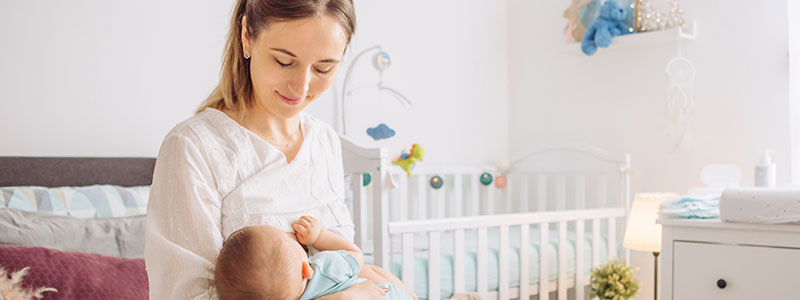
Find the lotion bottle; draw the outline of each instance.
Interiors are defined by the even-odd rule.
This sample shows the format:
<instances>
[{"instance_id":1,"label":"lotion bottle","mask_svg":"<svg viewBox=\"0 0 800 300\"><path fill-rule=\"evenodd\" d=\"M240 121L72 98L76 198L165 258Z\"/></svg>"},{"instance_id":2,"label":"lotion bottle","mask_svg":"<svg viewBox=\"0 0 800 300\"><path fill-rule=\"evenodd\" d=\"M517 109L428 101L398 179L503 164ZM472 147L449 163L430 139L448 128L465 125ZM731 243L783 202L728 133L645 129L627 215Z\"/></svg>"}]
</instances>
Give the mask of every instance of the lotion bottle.
<instances>
[{"instance_id":1,"label":"lotion bottle","mask_svg":"<svg viewBox=\"0 0 800 300\"><path fill-rule=\"evenodd\" d=\"M755 170L755 187L776 187L776 165L772 161L770 154L771 151L766 150L764 153L759 164L756 165Z\"/></svg>"}]
</instances>

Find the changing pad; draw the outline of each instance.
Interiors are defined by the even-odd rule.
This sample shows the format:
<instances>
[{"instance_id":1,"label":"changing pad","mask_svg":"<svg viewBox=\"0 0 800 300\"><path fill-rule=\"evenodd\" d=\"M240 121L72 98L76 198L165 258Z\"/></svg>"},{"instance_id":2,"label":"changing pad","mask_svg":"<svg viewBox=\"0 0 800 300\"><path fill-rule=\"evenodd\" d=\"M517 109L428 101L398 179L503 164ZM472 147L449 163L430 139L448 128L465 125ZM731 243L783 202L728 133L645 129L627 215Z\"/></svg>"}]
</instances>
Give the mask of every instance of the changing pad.
<instances>
[{"instance_id":1,"label":"changing pad","mask_svg":"<svg viewBox=\"0 0 800 300\"><path fill-rule=\"evenodd\" d=\"M724 191L720 199L720 219L724 221L737 222L769 224L792 223L800 223L800 189L796 188L729 188Z\"/></svg>"}]
</instances>

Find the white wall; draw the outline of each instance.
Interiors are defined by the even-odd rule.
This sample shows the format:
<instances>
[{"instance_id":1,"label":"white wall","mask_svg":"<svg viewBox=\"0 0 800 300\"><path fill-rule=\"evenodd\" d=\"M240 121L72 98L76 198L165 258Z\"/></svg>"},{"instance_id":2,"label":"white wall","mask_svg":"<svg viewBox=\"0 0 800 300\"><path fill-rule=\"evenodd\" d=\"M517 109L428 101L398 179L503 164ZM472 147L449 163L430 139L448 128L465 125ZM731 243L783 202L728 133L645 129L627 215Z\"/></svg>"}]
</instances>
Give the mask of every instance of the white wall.
<instances>
[{"instance_id":1,"label":"white wall","mask_svg":"<svg viewBox=\"0 0 800 300\"><path fill-rule=\"evenodd\" d=\"M425 165L496 164L507 156L508 134L508 66L507 11L505 1L410 0L405 1L355 1L358 18L358 29L346 58L348 63L356 53L378 44L391 56L392 65L384 74L384 85L398 90L413 102L413 107L405 108L389 94L370 88L357 90L346 101L348 136L363 145L389 146L392 157L416 142L426 148ZM371 65L370 59L374 52L369 52L358 63L351 79L351 88L378 82L378 73ZM324 98L310 106L308 111L335 125L336 99L332 88ZM376 143L366 133L366 129L384 122L397 131L397 136ZM347 65L339 74L336 93L341 93L341 86Z\"/></svg>"},{"instance_id":2,"label":"white wall","mask_svg":"<svg viewBox=\"0 0 800 300\"><path fill-rule=\"evenodd\" d=\"M104 1L98 0L50 1L0 1L0 89L2 96L0 109L0 155L127 156L155 156L165 133L178 122L192 115L194 109L208 94L218 80L221 57L231 6L230 1L207 1L200 5L195 1Z\"/></svg>"},{"instance_id":3,"label":"white wall","mask_svg":"<svg viewBox=\"0 0 800 300\"><path fill-rule=\"evenodd\" d=\"M555 142L582 142L594 144L614 152L632 153L633 168L641 173L633 178L634 192L686 192L689 187L700 185L699 172L704 165L712 163L734 163L743 170L743 185L753 185L753 168L764 149L776 149L774 159L778 167L778 185L788 183L790 134L788 91L787 34L786 0L769 0L755 5L747 1L679 1L689 18L696 19L700 29L698 40L684 43L684 54L695 63L697 77L694 84L695 112L691 119L691 141L675 153L671 152L673 140L666 132L665 106L667 86L664 66L677 52L675 45L661 44L599 50L595 56L586 58L577 45L570 49L564 46L561 31L565 22L560 15L570 1L539 1L509 0L510 81L509 150L511 157L519 155L532 146ZM633 262L640 267L639 277L645 284L637 299L652 299L652 253L637 253Z\"/></svg>"},{"instance_id":4,"label":"white wall","mask_svg":"<svg viewBox=\"0 0 800 300\"><path fill-rule=\"evenodd\" d=\"M0 88L3 92L0 122L0 155L141 156L155 156L164 134L177 123L189 117L217 83L223 46L234 1L137 1L131 2L87 0L66 2L50 1L1 1L0 9ZM384 77L385 85L399 90L415 103L411 109L403 109L389 96L368 90L356 92L348 102L349 129L356 140L368 145L370 139L365 133L366 128L385 122L399 131L394 138L375 144L390 147L394 154L416 142L426 147L426 163L445 164L469 162L494 163L506 157L508 140L507 27L505 2L415 1L356 1L358 30L348 56L380 42L391 55L393 64ZM335 124L336 95L344 75L341 71L338 83L307 110L331 124ZM377 81L377 75L366 59L354 73L354 86Z\"/></svg>"}]
</instances>

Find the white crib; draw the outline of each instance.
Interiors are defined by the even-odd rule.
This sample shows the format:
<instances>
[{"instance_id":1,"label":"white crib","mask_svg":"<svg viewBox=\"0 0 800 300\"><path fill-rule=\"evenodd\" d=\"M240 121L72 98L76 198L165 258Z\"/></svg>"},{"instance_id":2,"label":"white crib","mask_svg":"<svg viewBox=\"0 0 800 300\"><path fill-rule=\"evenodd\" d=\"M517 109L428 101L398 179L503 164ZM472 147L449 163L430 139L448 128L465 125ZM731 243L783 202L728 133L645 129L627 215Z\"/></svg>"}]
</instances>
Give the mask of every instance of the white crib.
<instances>
[{"instance_id":1,"label":"white crib","mask_svg":"<svg viewBox=\"0 0 800 300\"><path fill-rule=\"evenodd\" d=\"M373 264L394 272L422 299L440 299L455 294L476 294L482 299L528 299L535 294L540 299L548 299L553 291L558 299L587 299L588 269L611 259L627 259L627 251L620 251L619 242L630 201L630 155L615 156L595 147L583 145L557 145L535 149L511 164L507 177L507 185L501 189L479 183L479 177L484 171L496 176L498 170L464 167L439 169L427 168L421 162L410 177L392 164L386 149L361 147L342 138L345 173L352 174L350 186L352 191L351 206L356 232L355 241L372 259ZM441 189L434 189L428 182L437 175L445 182ZM371 183L364 187L362 173L371 173Z\"/></svg>"}]
</instances>

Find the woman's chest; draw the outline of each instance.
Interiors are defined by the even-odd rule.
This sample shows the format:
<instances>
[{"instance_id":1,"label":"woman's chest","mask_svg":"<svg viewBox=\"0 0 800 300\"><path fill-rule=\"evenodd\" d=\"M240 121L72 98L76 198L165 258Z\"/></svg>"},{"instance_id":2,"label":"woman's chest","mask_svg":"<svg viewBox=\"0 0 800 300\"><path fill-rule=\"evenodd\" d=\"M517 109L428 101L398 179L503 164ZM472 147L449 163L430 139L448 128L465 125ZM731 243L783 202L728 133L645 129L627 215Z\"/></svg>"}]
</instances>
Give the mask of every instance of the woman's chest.
<instances>
[{"instance_id":1,"label":"woman's chest","mask_svg":"<svg viewBox=\"0 0 800 300\"><path fill-rule=\"evenodd\" d=\"M344 193L343 171L341 167L341 160L333 156L331 152L322 145L310 144L308 149L301 149L291 163L286 163L282 156L265 161L264 165L256 168L256 172L243 181L226 197L222 201L221 209L224 229L235 230L253 222L264 223L271 218L278 218L304 212L311 211L337 200L343 199Z\"/></svg>"}]
</instances>

